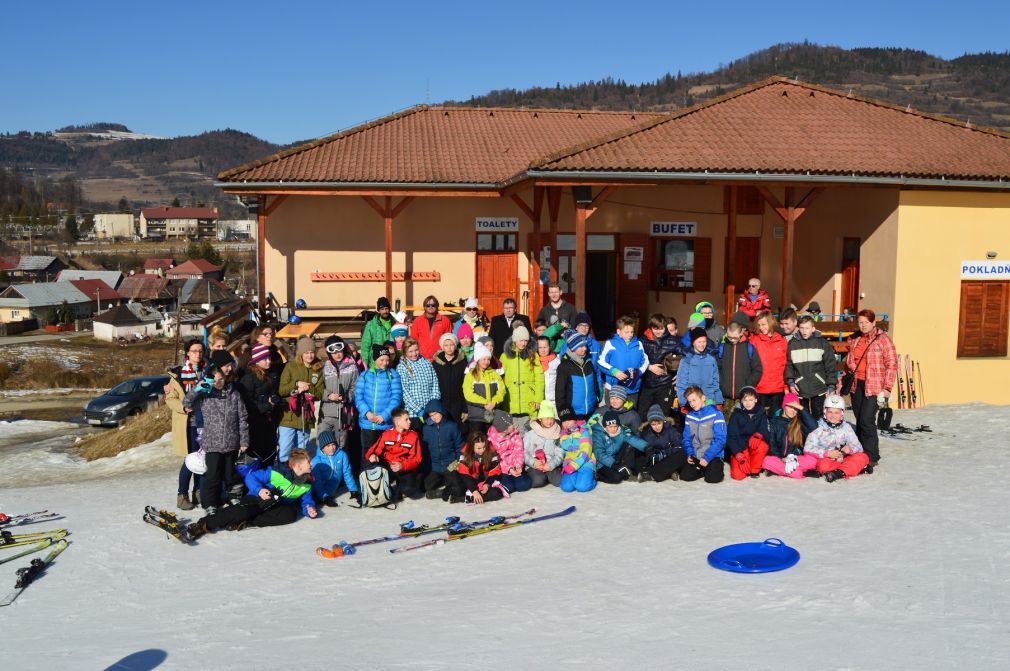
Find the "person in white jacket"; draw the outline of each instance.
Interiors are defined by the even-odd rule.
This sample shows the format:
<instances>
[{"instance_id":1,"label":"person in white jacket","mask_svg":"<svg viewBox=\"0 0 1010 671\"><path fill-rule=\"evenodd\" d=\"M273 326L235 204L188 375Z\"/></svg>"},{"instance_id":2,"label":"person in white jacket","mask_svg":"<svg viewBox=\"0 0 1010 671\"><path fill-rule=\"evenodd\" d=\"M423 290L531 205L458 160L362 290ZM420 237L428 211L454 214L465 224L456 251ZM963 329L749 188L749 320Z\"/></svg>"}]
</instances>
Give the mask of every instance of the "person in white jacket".
<instances>
[{"instance_id":1,"label":"person in white jacket","mask_svg":"<svg viewBox=\"0 0 1010 671\"><path fill-rule=\"evenodd\" d=\"M564 453L559 444L560 430L553 401L546 400L541 403L537 417L529 422L530 427L524 436L524 457L528 475L531 479L535 488L544 486L549 483L558 486L561 480L561 469Z\"/></svg>"},{"instance_id":2,"label":"person in white jacket","mask_svg":"<svg viewBox=\"0 0 1010 671\"><path fill-rule=\"evenodd\" d=\"M844 421L845 404L843 398L837 395L829 395L824 402L824 417L818 421L818 427L808 435L804 445L804 453L818 457L817 469L823 476L828 483L841 478L851 478L864 472L871 473L872 469L852 426Z\"/></svg>"}]
</instances>

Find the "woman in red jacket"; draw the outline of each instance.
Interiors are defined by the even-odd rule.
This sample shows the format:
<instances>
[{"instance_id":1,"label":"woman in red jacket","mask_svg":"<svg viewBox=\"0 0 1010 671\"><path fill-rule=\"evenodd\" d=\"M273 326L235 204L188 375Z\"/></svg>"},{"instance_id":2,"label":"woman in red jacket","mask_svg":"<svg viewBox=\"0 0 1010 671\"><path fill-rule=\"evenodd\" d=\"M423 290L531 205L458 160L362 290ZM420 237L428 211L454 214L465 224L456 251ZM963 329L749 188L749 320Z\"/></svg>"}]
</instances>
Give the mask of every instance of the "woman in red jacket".
<instances>
[{"instance_id":1,"label":"woman in red jacket","mask_svg":"<svg viewBox=\"0 0 1010 671\"><path fill-rule=\"evenodd\" d=\"M410 327L409 336L418 341L421 355L430 362L439 350L439 340L443 334L452 332L452 325L447 317L438 313L439 305L437 298L429 294L422 303L424 310L422 315L415 317Z\"/></svg>"},{"instance_id":2,"label":"woman in red jacket","mask_svg":"<svg viewBox=\"0 0 1010 671\"><path fill-rule=\"evenodd\" d=\"M876 420L878 406L889 399L897 374L897 354L892 340L882 331L876 327L876 316L873 310L865 309L857 314L858 337L850 341L846 362L846 370L854 374L855 380L850 395L851 405L857 421L856 434L871 465L876 466L880 458Z\"/></svg>"},{"instance_id":3,"label":"woman in red jacket","mask_svg":"<svg viewBox=\"0 0 1010 671\"><path fill-rule=\"evenodd\" d=\"M785 389L785 381L784 377L787 360L788 343L778 331L777 321L771 312L765 311L757 314L749 341L756 351L761 361L762 375L756 386L759 398L759 402L770 416L781 407Z\"/></svg>"}]
</instances>

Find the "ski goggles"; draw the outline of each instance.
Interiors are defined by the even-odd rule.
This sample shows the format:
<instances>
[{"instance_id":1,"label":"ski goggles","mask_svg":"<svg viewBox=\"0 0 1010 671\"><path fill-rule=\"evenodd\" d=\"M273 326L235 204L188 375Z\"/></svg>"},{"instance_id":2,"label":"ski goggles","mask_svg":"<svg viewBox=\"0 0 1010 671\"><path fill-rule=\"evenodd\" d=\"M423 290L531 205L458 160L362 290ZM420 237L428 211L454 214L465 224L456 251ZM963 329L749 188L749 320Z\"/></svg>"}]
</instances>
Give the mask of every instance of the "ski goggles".
<instances>
[{"instance_id":1,"label":"ski goggles","mask_svg":"<svg viewBox=\"0 0 1010 671\"><path fill-rule=\"evenodd\" d=\"M326 351L331 354L342 352L345 348L345 343L341 342L335 343L326 346Z\"/></svg>"}]
</instances>

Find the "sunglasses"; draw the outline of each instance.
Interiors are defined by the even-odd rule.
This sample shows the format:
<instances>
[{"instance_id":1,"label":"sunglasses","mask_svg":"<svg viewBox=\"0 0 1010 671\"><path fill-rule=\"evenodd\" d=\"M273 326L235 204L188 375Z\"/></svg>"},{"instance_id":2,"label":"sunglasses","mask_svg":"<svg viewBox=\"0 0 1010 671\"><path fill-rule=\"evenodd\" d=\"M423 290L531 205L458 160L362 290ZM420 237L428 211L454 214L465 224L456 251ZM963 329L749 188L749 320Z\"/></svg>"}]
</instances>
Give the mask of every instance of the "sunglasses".
<instances>
[{"instance_id":1,"label":"sunglasses","mask_svg":"<svg viewBox=\"0 0 1010 671\"><path fill-rule=\"evenodd\" d=\"M477 308L475 307L469 307L464 309L469 312L473 311L473 312L477 311Z\"/></svg>"},{"instance_id":2,"label":"sunglasses","mask_svg":"<svg viewBox=\"0 0 1010 671\"><path fill-rule=\"evenodd\" d=\"M424 307L437 307L437 303L426 303L425 302Z\"/></svg>"},{"instance_id":3,"label":"sunglasses","mask_svg":"<svg viewBox=\"0 0 1010 671\"><path fill-rule=\"evenodd\" d=\"M759 284L748 284L748 287L751 288L756 288L760 286Z\"/></svg>"},{"instance_id":4,"label":"sunglasses","mask_svg":"<svg viewBox=\"0 0 1010 671\"><path fill-rule=\"evenodd\" d=\"M333 343L333 344L326 346L326 351L331 354L341 352L345 349L345 343Z\"/></svg>"}]
</instances>

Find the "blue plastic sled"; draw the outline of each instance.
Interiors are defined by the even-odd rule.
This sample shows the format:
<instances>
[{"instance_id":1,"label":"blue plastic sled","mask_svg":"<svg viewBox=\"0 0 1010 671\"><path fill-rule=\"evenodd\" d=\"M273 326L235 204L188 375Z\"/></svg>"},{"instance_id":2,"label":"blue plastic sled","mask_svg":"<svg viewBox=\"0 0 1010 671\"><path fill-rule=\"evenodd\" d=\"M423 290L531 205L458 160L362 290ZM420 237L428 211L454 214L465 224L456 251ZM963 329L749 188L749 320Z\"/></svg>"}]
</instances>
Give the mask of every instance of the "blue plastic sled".
<instances>
[{"instance_id":1,"label":"blue plastic sled","mask_svg":"<svg viewBox=\"0 0 1010 671\"><path fill-rule=\"evenodd\" d=\"M801 559L798 551L776 538L769 538L762 542L753 542L728 545L712 551L708 556L708 564L717 569L740 573L763 573L784 570L793 566Z\"/></svg>"}]
</instances>

